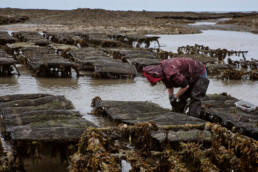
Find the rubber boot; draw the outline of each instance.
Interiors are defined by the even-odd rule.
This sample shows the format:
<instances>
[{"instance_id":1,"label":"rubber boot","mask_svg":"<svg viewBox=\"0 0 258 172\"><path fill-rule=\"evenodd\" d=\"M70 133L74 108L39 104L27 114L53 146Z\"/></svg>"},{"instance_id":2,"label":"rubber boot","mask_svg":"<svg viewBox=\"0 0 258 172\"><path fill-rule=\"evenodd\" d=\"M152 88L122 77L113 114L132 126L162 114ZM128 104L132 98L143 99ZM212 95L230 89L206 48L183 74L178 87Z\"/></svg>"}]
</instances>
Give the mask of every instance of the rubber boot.
<instances>
[{"instance_id":1,"label":"rubber boot","mask_svg":"<svg viewBox=\"0 0 258 172\"><path fill-rule=\"evenodd\" d=\"M188 115L195 117L200 117L201 105L201 100L205 97L208 87L210 81L206 78L201 78L199 79L198 79L194 85L194 86L191 92L191 98L189 107L189 111Z\"/></svg>"}]
</instances>

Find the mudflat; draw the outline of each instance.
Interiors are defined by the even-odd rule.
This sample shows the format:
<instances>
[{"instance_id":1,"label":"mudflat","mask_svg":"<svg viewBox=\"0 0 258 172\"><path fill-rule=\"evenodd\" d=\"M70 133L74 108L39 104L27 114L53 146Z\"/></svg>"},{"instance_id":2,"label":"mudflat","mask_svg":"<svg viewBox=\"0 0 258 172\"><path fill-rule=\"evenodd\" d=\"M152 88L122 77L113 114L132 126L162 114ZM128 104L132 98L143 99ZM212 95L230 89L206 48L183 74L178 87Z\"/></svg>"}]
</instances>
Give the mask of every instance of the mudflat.
<instances>
[{"instance_id":1,"label":"mudflat","mask_svg":"<svg viewBox=\"0 0 258 172\"><path fill-rule=\"evenodd\" d=\"M140 11L113 11L98 9L87 9L65 10L51 10L29 9L16 9L6 8L0 10L0 29L18 31L49 31L62 32L66 31L73 32L71 31L93 33L99 32L104 33L140 34L186 34L199 33L201 29L216 29L225 30L244 31L258 33L258 13L255 12L251 13L241 13L237 12L225 13L212 13L204 12L206 13L184 12L162 12ZM188 24L197 22L200 21L215 21L218 23L213 26L189 26ZM218 20L226 18L229 20Z\"/></svg>"}]
</instances>

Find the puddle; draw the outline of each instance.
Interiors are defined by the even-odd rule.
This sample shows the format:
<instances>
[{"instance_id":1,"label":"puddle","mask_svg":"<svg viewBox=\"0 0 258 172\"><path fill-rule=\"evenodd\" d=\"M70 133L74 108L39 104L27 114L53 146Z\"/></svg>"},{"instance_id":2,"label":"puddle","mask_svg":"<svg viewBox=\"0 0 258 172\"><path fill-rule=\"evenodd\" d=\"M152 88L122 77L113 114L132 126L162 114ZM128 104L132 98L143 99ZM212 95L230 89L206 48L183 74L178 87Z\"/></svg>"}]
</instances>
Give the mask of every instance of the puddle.
<instances>
[{"instance_id":1,"label":"puddle","mask_svg":"<svg viewBox=\"0 0 258 172\"><path fill-rule=\"evenodd\" d=\"M192 24L188 24L190 25L195 26L198 25L196 26L203 25L214 25L218 22L196 22Z\"/></svg>"},{"instance_id":2,"label":"puddle","mask_svg":"<svg viewBox=\"0 0 258 172\"><path fill-rule=\"evenodd\" d=\"M193 26L208 25L214 25L218 23L219 22L230 20L232 18L223 18L221 19L209 21L204 21L206 22L200 21L202 22L196 22L191 24L187 24Z\"/></svg>"}]
</instances>

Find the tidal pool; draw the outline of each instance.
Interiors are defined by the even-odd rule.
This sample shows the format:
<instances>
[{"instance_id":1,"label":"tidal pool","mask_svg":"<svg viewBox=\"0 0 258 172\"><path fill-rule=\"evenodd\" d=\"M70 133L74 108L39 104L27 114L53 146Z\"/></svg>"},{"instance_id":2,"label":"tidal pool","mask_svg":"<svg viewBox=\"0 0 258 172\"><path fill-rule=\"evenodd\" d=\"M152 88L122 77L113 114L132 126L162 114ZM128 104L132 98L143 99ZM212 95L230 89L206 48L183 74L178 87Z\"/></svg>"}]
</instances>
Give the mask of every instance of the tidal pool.
<instances>
[{"instance_id":1,"label":"tidal pool","mask_svg":"<svg viewBox=\"0 0 258 172\"><path fill-rule=\"evenodd\" d=\"M188 24L191 25L195 26L206 25L214 25L221 21L226 21L232 19L230 18L223 18L219 19L210 20L203 22L205 21L199 21L194 23Z\"/></svg>"}]
</instances>

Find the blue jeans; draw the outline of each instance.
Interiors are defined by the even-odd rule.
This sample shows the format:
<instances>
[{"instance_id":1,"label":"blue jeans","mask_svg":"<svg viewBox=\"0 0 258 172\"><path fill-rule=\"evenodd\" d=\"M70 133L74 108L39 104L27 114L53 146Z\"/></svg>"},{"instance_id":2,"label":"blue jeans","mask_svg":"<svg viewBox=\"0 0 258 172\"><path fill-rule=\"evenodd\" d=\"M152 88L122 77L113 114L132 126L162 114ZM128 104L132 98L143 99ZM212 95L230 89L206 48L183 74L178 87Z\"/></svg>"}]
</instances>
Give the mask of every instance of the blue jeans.
<instances>
[{"instance_id":1,"label":"blue jeans","mask_svg":"<svg viewBox=\"0 0 258 172\"><path fill-rule=\"evenodd\" d=\"M206 67L204 73L201 77L203 78L207 78L207 72Z\"/></svg>"}]
</instances>

